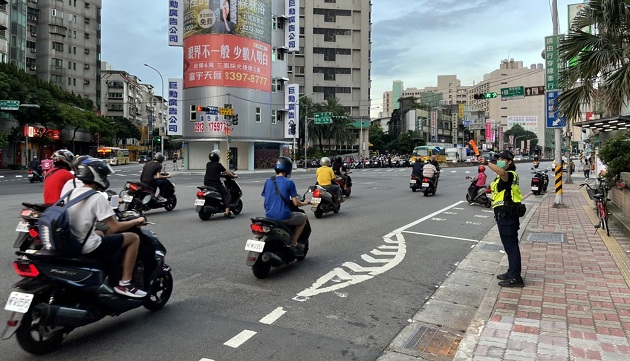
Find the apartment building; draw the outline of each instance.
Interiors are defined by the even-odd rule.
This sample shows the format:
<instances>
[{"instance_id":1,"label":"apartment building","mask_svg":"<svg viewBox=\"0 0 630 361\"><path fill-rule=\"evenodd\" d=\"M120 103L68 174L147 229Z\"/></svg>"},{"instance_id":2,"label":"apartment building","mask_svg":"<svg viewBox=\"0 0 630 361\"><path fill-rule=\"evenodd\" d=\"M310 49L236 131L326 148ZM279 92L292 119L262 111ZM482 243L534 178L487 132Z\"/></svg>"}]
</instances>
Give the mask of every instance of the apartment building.
<instances>
[{"instance_id":1,"label":"apartment building","mask_svg":"<svg viewBox=\"0 0 630 361\"><path fill-rule=\"evenodd\" d=\"M300 94L308 96L316 102L323 102L330 97L338 98L349 114L355 118L369 118L370 105L371 41L371 1L313 0L307 1L301 0L300 5L300 52L289 56L289 74L290 82L300 84Z\"/></svg>"},{"instance_id":2,"label":"apartment building","mask_svg":"<svg viewBox=\"0 0 630 361\"><path fill-rule=\"evenodd\" d=\"M399 104L398 99L406 97L414 97L420 102L422 98L422 94L429 93L440 94L441 105L447 105L468 104L468 94L469 86L462 86L460 81L456 75L437 75L437 86L431 86L420 89L418 88L410 88L404 89L402 81L398 80L393 81L392 87L392 91L387 91L383 93L383 116L391 116L393 110L399 108ZM435 98L433 95L431 98Z\"/></svg>"},{"instance_id":3,"label":"apartment building","mask_svg":"<svg viewBox=\"0 0 630 361\"><path fill-rule=\"evenodd\" d=\"M11 25L10 16L10 7L7 0L0 0L0 62L4 63L8 62L9 58L9 30Z\"/></svg>"}]
</instances>

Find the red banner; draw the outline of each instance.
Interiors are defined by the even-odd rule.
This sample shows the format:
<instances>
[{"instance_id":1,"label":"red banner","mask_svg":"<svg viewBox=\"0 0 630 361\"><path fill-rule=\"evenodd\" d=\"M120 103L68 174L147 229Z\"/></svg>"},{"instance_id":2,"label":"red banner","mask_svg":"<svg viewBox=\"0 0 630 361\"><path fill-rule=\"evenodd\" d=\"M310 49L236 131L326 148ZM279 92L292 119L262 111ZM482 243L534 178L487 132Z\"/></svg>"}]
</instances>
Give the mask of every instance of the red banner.
<instances>
[{"instance_id":1,"label":"red banner","mask_svg":"<svg viewBox=\"0 0 630 361\"><path fill-rule=\"evenodd\" d=\"M490 120L486 120L485 129L485 136L486 142L493 142L492 129L492 124Z\"/></svg>"},{"instance_id":2,"label":"red banner","mask_svg":"<svg viewBox=\"0 0 630 361\"><path fill-rule=\"evenodd\" d=\"M52 129L47 129L43 127L24 126L23 131L23 135L26 137L47 137L51 138L55 140L59 140L61 136L61 131Z\"/></svg>"},{"instance_id":3,"label":"red banner","mask_svg":"<svg viewBox=\"0 0 630 361\"><path fill-rule=\"evenodd\" d=\"M184 71L183 88L206 86L220 86L246 88L271 92L271 45L259 41L239 36L216 34L206 34L187 37L184 41Z\"/></svg>"}]
</instances>

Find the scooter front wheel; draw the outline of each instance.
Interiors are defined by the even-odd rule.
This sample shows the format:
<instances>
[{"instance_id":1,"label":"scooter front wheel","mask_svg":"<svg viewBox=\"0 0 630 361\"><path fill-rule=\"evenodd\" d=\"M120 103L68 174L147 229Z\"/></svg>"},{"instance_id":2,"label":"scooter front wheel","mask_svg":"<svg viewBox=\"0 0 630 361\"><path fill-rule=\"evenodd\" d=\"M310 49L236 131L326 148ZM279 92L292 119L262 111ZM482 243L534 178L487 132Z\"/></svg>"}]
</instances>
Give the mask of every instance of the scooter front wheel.
<instances>
[{"instance_id":1,"label":"scooter front wheel","mask_svg":"<svg viewBox=\"0 0 630 361\"><path fill-rule=\"evenodd\" d=\"M235 207L231 208L231 212L236 215L240 214L243 208L243 204L242 200L239 199Z\"/></svg>"},{"instance_id":2,"label":"scooter front wheel","mask_svg":"<svg viewBox=\"0 0 630 361\"><path fill-rule=\"evenodd\" d=\"M173 279L170 270L163 270L160 274L157 279L155 279L150 290L147 290L148 294L143 303L143 306L149 310L154 311L161 309L169 300L173 290Z\"/></svg>"}]
</instances>

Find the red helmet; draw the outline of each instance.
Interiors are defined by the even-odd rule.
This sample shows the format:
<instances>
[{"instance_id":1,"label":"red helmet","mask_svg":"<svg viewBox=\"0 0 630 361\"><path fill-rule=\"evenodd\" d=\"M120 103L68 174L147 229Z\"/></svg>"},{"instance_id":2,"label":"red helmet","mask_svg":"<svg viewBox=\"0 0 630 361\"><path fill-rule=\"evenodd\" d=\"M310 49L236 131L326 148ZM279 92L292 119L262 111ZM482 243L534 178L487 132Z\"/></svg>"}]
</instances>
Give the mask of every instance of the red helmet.
<instances>
[{"instance_id":1,"label":"red helmet","mask_svg":"<svg viewBox=\"0 0 630 361\"><path fill-rule=\"evenodd\" d=\"M486 170L485 166L481 165L478 167L478 172L481 173L481 172L485 172L485 168Z\"/></svg>"}]
</instances>

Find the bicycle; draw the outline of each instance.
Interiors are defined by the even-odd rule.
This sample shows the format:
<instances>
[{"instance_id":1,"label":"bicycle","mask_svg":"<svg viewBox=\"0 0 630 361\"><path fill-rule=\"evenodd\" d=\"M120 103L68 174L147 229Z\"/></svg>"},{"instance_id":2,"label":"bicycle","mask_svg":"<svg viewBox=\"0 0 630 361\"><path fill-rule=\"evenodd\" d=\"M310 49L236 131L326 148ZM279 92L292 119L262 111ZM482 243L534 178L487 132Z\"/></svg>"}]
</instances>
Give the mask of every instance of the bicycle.
<instances>
[{"instance_id":1,"label":"bicycle","mask_svg":"<svg viewBox=\"0 0 630 361\"><path fill-rule=\"evenodd\" d=\"M606 235L610 237L610 232L608 224L608 211L606 206L606 202L610 200L607 197L607 191L608 191L606 183L600 178L598 178L599 182L597 188L593 188L587 183L580 184L580 188L586 185L589 198L595 202L595 210L597 215L599 219L599 224L595 225L596 231L600 228L606 231Z\"/></svg>"}]
</instances>

